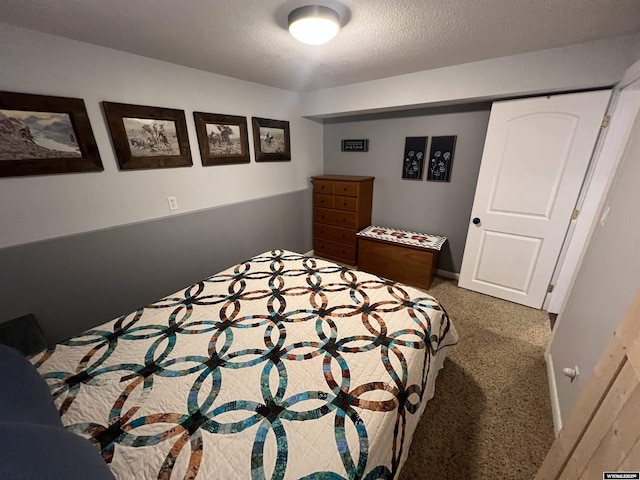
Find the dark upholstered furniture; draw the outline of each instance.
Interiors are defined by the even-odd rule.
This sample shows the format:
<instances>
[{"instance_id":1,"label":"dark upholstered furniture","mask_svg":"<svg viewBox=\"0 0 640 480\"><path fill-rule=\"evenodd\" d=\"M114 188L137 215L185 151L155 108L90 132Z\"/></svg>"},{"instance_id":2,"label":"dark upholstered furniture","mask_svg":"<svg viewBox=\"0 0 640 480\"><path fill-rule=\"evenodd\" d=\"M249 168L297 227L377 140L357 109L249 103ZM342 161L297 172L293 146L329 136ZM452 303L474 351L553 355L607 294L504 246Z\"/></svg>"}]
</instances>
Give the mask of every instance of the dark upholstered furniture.
<instances>
[{"instance_id":1,"label":"dark upholstered furniture","mask_svg":"<svg viewBox=\"0 0 640 480\"><path fill-rule=\"evenodd\" d=\"M25 480L39 479L58 480L69 479L114 480L113 475L97 450L85 439L64 429L46 383L31 363L18 351L0 343L0 479Z\"/></svg>"},{"instance_id":2,"label":"dark upholstered furniture","mask_svg":"<svg viewBox=\"0 0 640 480\"><path fill-rule=\"evenodd\" d=\"M47 385L35 368L19 351L0 344L0 422L27 423L62 428L62 424L57 410L53 402Z\"/></svg>"},{"instance_id":3,"label":"dark upholstered furniture","mask_svg":"<svg viewBox=\"0 0 640 480\"><path fill-rule=\"evenodd\" d=\"M26 356L38 353L46 349L47 345L46 339L39 324L36 319L31 313L11 320L0 323L0 344L7 345L19 351Z\"/></svg>"}]
</instances>

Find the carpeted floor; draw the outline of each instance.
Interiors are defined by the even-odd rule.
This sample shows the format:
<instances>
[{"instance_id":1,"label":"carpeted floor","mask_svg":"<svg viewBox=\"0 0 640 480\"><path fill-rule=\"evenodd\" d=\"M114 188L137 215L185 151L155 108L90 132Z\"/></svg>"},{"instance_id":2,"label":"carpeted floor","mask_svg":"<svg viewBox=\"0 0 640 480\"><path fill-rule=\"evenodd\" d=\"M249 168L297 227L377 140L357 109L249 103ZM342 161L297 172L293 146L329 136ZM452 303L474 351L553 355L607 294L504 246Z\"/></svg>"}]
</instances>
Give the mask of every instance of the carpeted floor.
<instances>
[{"instance_id":1,"label":"carpeted floor","mask_svg":"<svg viewBox=\"0 0 640 480\"><path fill-rule=\"evenodd\" d=\"M533 478L552 443L554 437L544 353L550 334L548 313L458 288L456 281L437 278L428 292L438 298L454 322L460 337L460 343L451 349L437 380L435 396L429 403L414 435L408 459L400 474L400 480L419 479L515 479L520 480Z\"/></svg>"}]
</instances>

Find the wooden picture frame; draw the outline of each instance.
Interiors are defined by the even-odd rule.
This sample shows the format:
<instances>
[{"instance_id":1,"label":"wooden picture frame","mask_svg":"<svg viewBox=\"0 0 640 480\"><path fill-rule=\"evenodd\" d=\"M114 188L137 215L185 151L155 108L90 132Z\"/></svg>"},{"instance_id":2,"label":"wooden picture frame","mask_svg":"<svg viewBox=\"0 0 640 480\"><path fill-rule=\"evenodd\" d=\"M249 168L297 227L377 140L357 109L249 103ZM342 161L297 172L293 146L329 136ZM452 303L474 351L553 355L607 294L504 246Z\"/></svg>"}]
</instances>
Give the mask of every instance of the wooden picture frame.
<instances>
[{"instance_id":1,"label":"wooden picture frame","mask_svg":"<svg viewBox=\"0 0 640 480\"><path fill-rule=\"evenodd\" d=\"M104 169L83 99L8 92L2 91L0 95L0 177L20 176L103 171Z\"/></svg>"},{"instance_id":2,"label":"wooden picture frame","mask_svg":"<svg viewBox=\"0 0 640 480\"><path fill-rule=\"evenodd\" d=\"M247 122L246 117L220 114L214 114L199 112L193 112L202 162L203 166L250 163Z\"/></svg>"},{"instance_id":3,"label":"wooden picture frame","mask_svg":"<svg viewBox=\"0 0 640 480\"><path fill-rule=\"evenodd\" d=\"M262 118L252 117L252 125L254 146L256 162L287 161L291 161L290 144L290 135L289 122Z\"/></svg>"},{"instance_id":4,"label":"wooden picture frame","mask_svg":"<svg viewBox=\"0 0 640 480\"><path fill-rule=\"evenodd\" d=\"M108 102L102 102L103 108L120 170L128 170L168 168L192 166L192 161L184 111L175 109Z\"/></svg>"}]
</instances>

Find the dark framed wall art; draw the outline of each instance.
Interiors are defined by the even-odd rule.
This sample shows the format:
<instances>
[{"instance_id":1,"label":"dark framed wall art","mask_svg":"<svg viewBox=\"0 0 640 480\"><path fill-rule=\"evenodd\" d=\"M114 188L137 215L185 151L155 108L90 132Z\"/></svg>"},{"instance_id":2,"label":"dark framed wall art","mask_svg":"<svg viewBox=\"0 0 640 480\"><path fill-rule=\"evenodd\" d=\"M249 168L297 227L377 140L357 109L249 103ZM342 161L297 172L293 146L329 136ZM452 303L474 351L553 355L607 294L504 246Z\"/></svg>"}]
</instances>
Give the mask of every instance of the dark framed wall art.
<instances>
[{"instance_id":1,"label":"dark framed wall art","mask_svg":"<svg viewBox=\"0 0 640 480\"><path fill-rule=\"evenodd\" d=\"M450 182L454 155L457 136L438 136L432 138L429 163L427 175L427 181Z\"/></svg>"},{"instance_id":2,"label":"dark framed wall art","mask_svg":"<svg viewBox=\"0 0 640 480\"><path fill-rule=\"evenodd\" d=\"M368 139L341 139L341 152L368 152Z\"/></svg>"},{"instance_id":3,"label":"dark framed wall art","mask_svg":"<svg viewBox=\"0 0 640 480\"><path fill-rule=\"evenodd\" d=\"M191 156L184 111L174 109L107 102L102 102L103 107L119 166L121 170L147 169L192 166Z\"/></svg>"},{"instance_id":4,"label":"dark framed wall art","mask_svg":"<svg viewBox=\"0 0 640 480\"><path fill-rule=\"evenodd\" d=\"M403 163L402 178L410 180L422 180L423 176L424 162L426 147L428 137L406 137L405 141L404 158Z\"/></svg>"},{"instance_id":5,"label":"dark framed wall art","mask_svg":"<svg viewBox=\"0 0 640 480\"><path fill-rule=\"evenodd\" d=\"M0 92L0 177L103 171L103 167L83 99L5 92Z\"/></svg>"},{"instance_id":6,"label":"dark framed wall art","mask_svg":"<svg viewBox=\"0 0 640 480\"><path fill-rule=\"evenodd\" d=\"M289 122L262 118L252 117L252 125L254 146L256 162L283 161L291 161L290 142L290 135Z\"/></svg>"},{"instance_id":7,"label":"dark framed wall art","mask_svg":"<svg viewBox=\"0 0 640 480\"><path fill-rule=\"evenodd\" d=\"M194 118L203 166L250 163L247 122L246 117L198 112L194 112Z\"/></svg>"}]
</instances>

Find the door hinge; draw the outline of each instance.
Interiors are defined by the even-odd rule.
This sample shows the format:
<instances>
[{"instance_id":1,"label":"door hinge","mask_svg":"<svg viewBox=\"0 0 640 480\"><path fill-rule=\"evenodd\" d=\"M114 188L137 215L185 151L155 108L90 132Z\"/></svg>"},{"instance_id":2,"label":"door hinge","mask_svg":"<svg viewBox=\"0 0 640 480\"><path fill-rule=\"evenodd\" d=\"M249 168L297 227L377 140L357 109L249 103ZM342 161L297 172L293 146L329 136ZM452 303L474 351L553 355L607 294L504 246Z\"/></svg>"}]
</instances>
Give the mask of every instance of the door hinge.
<instances>
[{"instance_id":1,"label":"door hinge","mask_svg":"<svg viewBox=\"0 0 640 480\"><path fill-rule=\"evenodd\" d=\"M552 293L554 289L554 285L553 284L549 284L548 288L547 289L547 293Z\"/></svg>"},{"instance_id":2,"label":"door hinge","mask_svg":"<svg viewBox=\"0 0 640 480\"><path fill-rule=\"evenodd\" d=\"M571 220L576 220L578 218L580 211L581 210L575 209L574 209L571 216Z\"/></svg>"},{"instance_id":3,"label":"door hinge","mask_svg":"<svg viewBox=\"0 0 640 480\"><path fill-rule=\"evenodd\" d=\"M609 125L611 120L611 116L609 115L605 115L603 118L601 125L601 128L607 128Z\"/></svg>"}]
</instances>

